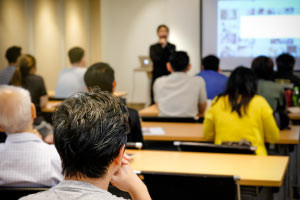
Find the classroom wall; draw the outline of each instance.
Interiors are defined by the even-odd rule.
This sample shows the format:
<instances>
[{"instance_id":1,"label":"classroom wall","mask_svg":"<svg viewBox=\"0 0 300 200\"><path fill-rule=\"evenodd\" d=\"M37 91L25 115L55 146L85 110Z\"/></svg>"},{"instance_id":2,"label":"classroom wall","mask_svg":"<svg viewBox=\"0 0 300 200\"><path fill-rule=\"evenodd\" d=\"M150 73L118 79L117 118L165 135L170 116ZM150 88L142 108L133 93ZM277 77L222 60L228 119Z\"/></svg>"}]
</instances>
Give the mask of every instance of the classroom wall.
<instances>
[{"instance_id":1,"label":"classroom wall","mask_svg":"<svg viewBox=\"0 0 300 200\"><path fill-rule=\"evenodd\" d=\"M32 54L36 57L38 73L44 77L46 84L48 90L55 90L58 75L61 69L69 65L69 61L67 57L67 51L74 46L80 46L84 48L86 52L86 60L88 65L101 59L100 39L101 35L100 30L101 26L100 17L100 0L0 0L0 68L6 67L7 63L4 57L6 49L13 45L20 45L23 49L23 53L28 53Z\"/></svg>"},{"instance_id":2,"label":"classroom wall","mask_svg":"<svg viewBox=\"0 0 300 200\"><path fill-rule=\"evenodd\" d=\"M111 64L115 70L117 83L117 90L128 91L128 95L127 102L142 103L147 102L149 92L148 89L148 80L145 73L138 72L134 73L133 69L139 67L138 55L148 55L149 46L157 41L156 30L157 26L162 23L167 24L170 28L170 42L176 44L178 50L184 50L188 52L190 56L192 67L190 74L194 74L200 70L200 5L199 0L127 0L101 0L101 38L102 60Z\"/></svg>"}]
</instances>

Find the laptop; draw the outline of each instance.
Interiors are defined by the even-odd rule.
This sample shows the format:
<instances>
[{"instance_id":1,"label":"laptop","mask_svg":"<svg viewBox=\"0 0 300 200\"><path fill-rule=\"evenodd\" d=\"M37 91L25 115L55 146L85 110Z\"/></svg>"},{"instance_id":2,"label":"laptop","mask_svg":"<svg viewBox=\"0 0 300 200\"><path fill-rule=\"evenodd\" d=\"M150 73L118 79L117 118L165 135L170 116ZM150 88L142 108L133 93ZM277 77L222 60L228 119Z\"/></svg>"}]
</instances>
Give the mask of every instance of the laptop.
<instances>
[{"instance_id":1,"label":"laptop","mask_svg":"<svg viewBox=\"0 0 300 200\"><path fill-rule=\"evenodd\" d=\"M139 60L140 62L141 68L152 68L152 62L149 56L139 56Z\"/></svg>"}]
</instances>

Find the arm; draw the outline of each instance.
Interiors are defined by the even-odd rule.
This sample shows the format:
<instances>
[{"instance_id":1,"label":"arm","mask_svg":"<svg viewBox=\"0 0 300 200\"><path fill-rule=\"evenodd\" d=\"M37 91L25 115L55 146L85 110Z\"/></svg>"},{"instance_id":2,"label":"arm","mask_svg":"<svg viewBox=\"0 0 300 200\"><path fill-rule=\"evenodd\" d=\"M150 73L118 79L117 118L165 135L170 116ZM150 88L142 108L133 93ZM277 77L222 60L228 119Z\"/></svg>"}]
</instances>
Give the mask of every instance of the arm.
<instances>
[{"instance_id":1,"label":"arm","mask_svg":"<svg viewBox=\"0 0 300 200\"><path fill-rule=\"evenodd\" d=\"M205 102L201 104L198 104L198 112L199 114L203 114L205 111L207 106L207 102Z\"/></svg>"},{"instance_id":2,"label":"arm","mask_svg":"<svg viewBox=\"0 0 300 200\"><path fill-rule=\"evenodd\" d=\"M40 77L40 81L39 82L41 83L36 83L40 85L39 91L40 101L40 107L42 108L46 107L46 106L48 102L47 90L46 89L45 83L42 77Z\"/></svg>"},{"instance_id":3,"label":"arm","mask_svg":"<svg viewBox=\"0 0 300 200\"><path fill-rule=\"evenodd\" d=\"M48 100L48 96L46 95L42 96L40 98L40 106L41 108L45 108L47 106Z\"/></svg>"},{"instance_id":4,"label":"arm","mask_svg":"<svg viewBox=\"0 0 300 200\"><path fill-rule=\"evenodd\" d=\"M121 190L126 191L129 193L133 200L151 200L151 198L147 188L143 182L140 179L134 172L129 164L123 165L125 164L123 164L115 175L113 175L111 182L112 184Z\"/></svg>"},{"instance_id":5,"label":"arm","mask_svg":"<svg viewBox=\"0 0 300 200\"><path fill-rule=\"evenodd\" d=\"M199 99L198 110L199 114L203 114L206 108L207 104L207 96L205 84L204 80L200 77L194 77L198 79L199 79L199 86L200 90L199 95Z\"/></svg>"}]
</instances>

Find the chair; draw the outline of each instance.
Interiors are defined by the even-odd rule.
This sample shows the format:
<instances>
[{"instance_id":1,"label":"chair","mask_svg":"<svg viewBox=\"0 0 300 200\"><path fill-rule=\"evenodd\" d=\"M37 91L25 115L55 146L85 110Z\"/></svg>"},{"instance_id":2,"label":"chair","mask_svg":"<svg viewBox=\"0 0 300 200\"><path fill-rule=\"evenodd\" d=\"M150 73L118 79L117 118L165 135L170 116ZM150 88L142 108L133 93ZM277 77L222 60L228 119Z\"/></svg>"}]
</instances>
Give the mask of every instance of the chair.
<instances>
[{"instance_id":1,"label":"chair","mask_svg":"<svg viewBox=\"0 0 300 200\"><path fill-rule=\"evenodd\" d=\"M141 117L142 119L142 121L147 122L174 122L191 123L201 123L203 122L203 118L199 118L197 116L196 118L190 117L162 117L158 116L160 117Z\"/></svg>"},{"instance_id":2,"label":"chair","mask_svg":"<svg viewBox=\"0 0 300 200\"><path fill-rule=\"evenodd\" d=\"M218 199L236 199L240 200L240 183L239 185L240 178L233 176L223 176L201 175L175 174L168 173L142 172L143 178L144 176L144 181L148 188L150 194L153 200L170 199L176 200L189 199L208 199L213 200Z\"/></svg>"},{"instance_id":3,"label":"chair","mask_svg":"<svg viewBox=\"0 0 300 200\"><path fill-rule=\"evenodd\" d=\"M249 146L237 146L221 145L217 145L210 143L187 142L185 142L175 141L173 144L176 146L179 151L183 151L202 152L223 153L227 153L244 154L255 154L256 148L257 147Z\"/></svg>"},{"instance_id":4,"label":"chair","mask_svg":"<svg viewBox=\"0 0 300 200\"><path fill-rule=\"evenodd\" d=\"M44 187L40 188L26 187L0 187L0 197L5 197L6 200L17 200L22 197L25 196L39 192L48 190L49 188Z\"/></svg>"},{"instance_id":5,"label":"chair","mask_svg":"<svg viewBox=\"0 0 300 200\"><path fill-rule=\"evenodd\" d=\"M143 147L143 143L141 142L127 142L126 147L126 148L131 149L142 149Z\"/></svg>"}]
</instances>

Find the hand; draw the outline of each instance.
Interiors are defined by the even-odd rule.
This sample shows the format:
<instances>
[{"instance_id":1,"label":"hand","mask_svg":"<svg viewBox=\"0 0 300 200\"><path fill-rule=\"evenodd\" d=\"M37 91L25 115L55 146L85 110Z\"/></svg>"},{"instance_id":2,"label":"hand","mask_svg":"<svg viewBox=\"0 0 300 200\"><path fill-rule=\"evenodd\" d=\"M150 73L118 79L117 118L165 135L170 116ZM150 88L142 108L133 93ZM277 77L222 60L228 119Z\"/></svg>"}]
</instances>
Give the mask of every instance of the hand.
<instances>
[{"instance_id":1,"label":"hand","mask_svg":"<svg viewBox=\"0 0 300 200\"><path fill-rule=\"evenodd\" d=\"M122 165L128 165L131 160L133 160L133 157L132 156L127 154L128 153L124 153L122 161Z\"/></svg>"}]
</instances>

